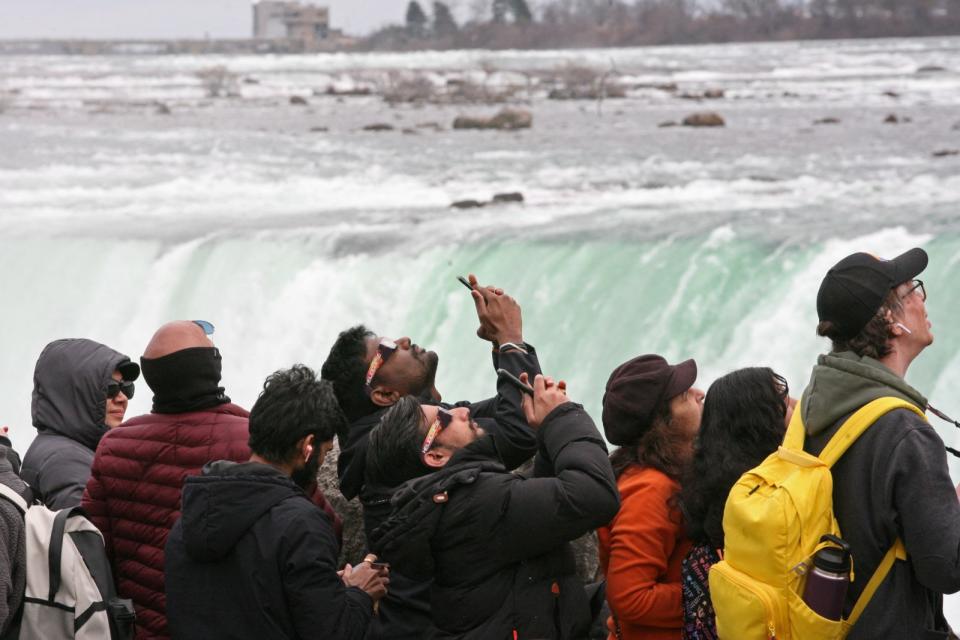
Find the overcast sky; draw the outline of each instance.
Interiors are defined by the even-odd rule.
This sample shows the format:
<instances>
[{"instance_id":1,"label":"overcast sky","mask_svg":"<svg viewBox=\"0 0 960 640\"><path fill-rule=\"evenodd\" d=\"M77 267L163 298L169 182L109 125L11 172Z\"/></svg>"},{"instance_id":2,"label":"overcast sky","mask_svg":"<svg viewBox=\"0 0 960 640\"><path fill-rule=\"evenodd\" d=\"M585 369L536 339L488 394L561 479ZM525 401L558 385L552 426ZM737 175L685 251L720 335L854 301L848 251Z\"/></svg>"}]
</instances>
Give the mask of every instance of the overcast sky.
<instances>
[{"instance_id":1,"label":"overcast sky","mask_svg":"<svg viewBox=\"0 0 960 640\"><path fill-rule=\"evenodd\" d=\"M251 33L252 13L251 0L0 0L0 39L38 38L199 38L207 34L216 38L248 37ZM366 33L384 24L403 21L407 0L318 0L313 3L330 6L332 26L354 34ZM451 6L461 5L465 9L473 0L447 0ZM431 5L427 0L421 0L421 5Z\"/></svg>"}]
</instances>

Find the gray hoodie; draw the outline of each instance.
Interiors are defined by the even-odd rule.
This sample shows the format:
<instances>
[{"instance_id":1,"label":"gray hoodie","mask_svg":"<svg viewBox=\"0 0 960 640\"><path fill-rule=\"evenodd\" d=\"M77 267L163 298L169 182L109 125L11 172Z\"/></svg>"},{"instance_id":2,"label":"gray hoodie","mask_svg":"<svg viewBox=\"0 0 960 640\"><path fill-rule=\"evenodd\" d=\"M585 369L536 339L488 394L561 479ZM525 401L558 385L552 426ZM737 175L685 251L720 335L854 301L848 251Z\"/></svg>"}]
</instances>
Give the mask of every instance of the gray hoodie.
<instances>
[{"instance_id":1,"label":"gray hoodie","mask_svg":"<svg viewBox=\"0 0 960 640\"><path fill-rule=\"evenodd\" d=\"M896 562L849 636L850 640L947 638L948 628L942 613L942 594L960 590L960 503L949 475L944 444L933 428L910 410L895 410L876 421L848 450L833 468L833 501L842 537L852 545L855 577L848 592L845 614L849 613L878 564L898 536L907 548L908 560ZM801 400L801 409L807 432L806 451L818 454L847 417L870 400L885 396L902 398L925 410L928 402L921 394L877 360L847 352L821 356Z\"/></svg>"},{"instance_id":2,"label":"gray hoodie","mask_svg":"<svg viewBox=\"0 0 960 640\"><path fill-rule=\"evenodd\" d=\"M55 510L79 505L88 479L96 447L107 428L104 423L106 415L106 388L113 372L120 368L124 378L131 381L139 375L139 367L126 356L92 340L82 339L61 339L48 344L36 362L32 403L32 419L38 434L24 456L21 476L48 507Z\"/></svg>"}]
</instances>

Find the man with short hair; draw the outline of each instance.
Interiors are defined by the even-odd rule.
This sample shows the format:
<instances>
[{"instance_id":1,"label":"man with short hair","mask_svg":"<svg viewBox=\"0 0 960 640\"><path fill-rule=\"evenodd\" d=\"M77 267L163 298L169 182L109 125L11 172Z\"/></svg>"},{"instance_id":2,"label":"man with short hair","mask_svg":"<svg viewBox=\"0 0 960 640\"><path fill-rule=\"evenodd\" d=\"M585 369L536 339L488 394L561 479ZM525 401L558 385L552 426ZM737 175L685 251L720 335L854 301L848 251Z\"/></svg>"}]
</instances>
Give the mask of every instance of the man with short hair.
<instances>
[{"instance_id":1,"label":"man with short hair","mask_svg":"<svg viewBox=\"0 0 960 640\"><path fill-rule=\"evenodd\" d=\"M179 516L182 485L186 477L198 474L207 462L223 459L239 462L248 460L248 411L232 403L221 385L221 354L208 337L215 329L207 321L176 321L160 326L148 344L140 361L144 379L154 394L152 413L135 417L105 435L98 446L82 503L94 525L102 532L120 596L133 599L137 613L137 640L169 639L166 621L164 581L164 547L171 526ZM316 503L325 505L322 496L314 493Z\"/></svg>"},{"instance_id":2,"label":"man with short hair","mask_svg":"<svg viewBox=\"0 0 960 640\"><path fill-rule=\"evenodd\" d=\"M510 472L502 459L496 434L486 434L467 407L445 408L421 403L412 396L403 397L388 411L370 435L369 462L377 471L415 478L396 491L391 517L372 534L371 549L389 559L394 569L416 578L432 578L432 637L484 640L518 638L583 639L600 604L591 602L575 573L575 563L568 542L610 521L619 508L619 497L603 439L582 407L567 400L564 383L537 375L532 398L523 396L523 418L536 433L539 451L531 479Z\"/></svg>"},{"instance_id":3,"label":"man with short hair","mask_svg":"<svg viewBox=\"0 0 960 640\"><path fill-rule=\"evenodd\" d=\"M341 580L336 567L339 548L329 517L303 493L314 481L325 456L332 447L334 432L345 420L328 383L320 381L308 367L297 365L270 375L249 417L251 459L244 463L222 460L206 465L201 475L188 477L183 488L182 516L173 527L165 548L167 615L171 635L178 640L214 640L218 638L363 639L373 614L373 606L386 592L386 571L373 568L369 562L344 569Z\"/></svg>"},{"instance_id":4,"label":"man with short hair","mask_svg":"<svg viewBox=\"0 0 960 640\"><path fill-rule=\"evenodd\" d=\"M338 473L341 492L349 500L359 495L363 510L364 528L367 538L390 515L390 499L396 486L390 474L370 476L367 460L368 436L388 409L404 397L415 397L425 402L436 404L441 402L441 395L434 383L439 360L438 355L415 344L407 337L394 340L377 336L361 324L341 333L322 367L322 377L332 383L339 402L350 424L347 429L338 433L339 446ZM471 274L472 294L480 324L477 336L492 343L494 368L503 368L516 376L525 372L532 376L541 372L535 349L523 341L521 309L515 300L497 287L480 287ZM380 615L371 627L370 640L420 640L430 622L429 582L410 579L401 572L393 571L390 594L380 606ZM530 459L536 451L536 437L525 425L500 431L498 416L511 412L510 401L519 409L519 392L512 389L505 392L513 399L506 403L501 395L475 403L461 402L444 407L466 406L490 433L498 433L503 460L510 470Z\"/></svg>"},{"instance_id":5,"label":"man with short hair","mask_svg":"<svg viewBox=\"0 0 960 640\"><path fill-rule=\"evenodd\" d=\"M851 640L885 638L949 638L949 627L943 617L942 594L960 590L960 504L950 478L943 442L934 429L913 411L898 408L881 417L862 434L832 468L834 509L842 537L851 545L856 575L847 592L844 618L848 615L883 558L898 538L905 544L907 559L895 563L848 636ZM927 266L928 256L917 247L893 259L884 261L866 253L854 253L834 265L823 279L817 296L818 334L832 340L831 353L820 357L799 405L806 432L805 450L817 455L852 413L872 401L888 395L905 400L924 412L928 405L926 398L904 380L908 367L934 341L925 307L926 293L923 282L915 279Z\"/></svg>"}]
</instances>

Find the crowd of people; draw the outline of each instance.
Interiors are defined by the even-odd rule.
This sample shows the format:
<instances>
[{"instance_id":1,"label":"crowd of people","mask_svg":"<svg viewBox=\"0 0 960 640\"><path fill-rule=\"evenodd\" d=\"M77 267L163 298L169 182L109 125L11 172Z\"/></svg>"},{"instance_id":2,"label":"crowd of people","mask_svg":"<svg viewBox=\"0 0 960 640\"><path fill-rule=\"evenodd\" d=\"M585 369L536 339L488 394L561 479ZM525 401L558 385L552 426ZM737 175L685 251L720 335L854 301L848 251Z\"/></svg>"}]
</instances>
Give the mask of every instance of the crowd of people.
<instances>
[{"instance_id":1,"label":"crowd of people","mask_svg":"<svg viewBox=\"0 0 960 640\"><path fill-rule=\"evenodd\" d=\"M855 565L841 606L849 639L955 638L943 615L943 594L960 590L960 502L948 472L944 443L923 417L929 402L904 380L910 365L933 341L921 274L929 259L922 249L913 249L889 261L859 252L839 261L822 279L816 302L819 334L830 341L829 353L820 356L798 402L784 377L763 365L731 371L701 391L695 359L672 364L656 353L632 356L611 373L604 390L600 431L581 405L570 399L565 381L542 373L536 348L525 340L520 304L501 289L469 280L479 324L477 336L491 344L496 394L477 401L447 402L435 385L439 356L405 338L389 339L360 324L340 332L318 374L302 363L271 373L250 412L232 403L221 385L221 358L209 321L176 321L160 326L137 361L91 339L58 339L46 346L36 363L31 410L37 434L21 461L4 432L0 436L0 483L27 501L59 510L80 506L102 535L118 596L134 601L137 639L439 639L514 640L603 638L621 640L732 638L729 604L710 589L729 537L744 534L726 507L732 489L748 471L778 455L790 461L822 454L853 413L881 397L909 403L876 418L831 468L833 515ZM0 639L16 626L28 572L23 514L0 497ZM362 505L366 555L359 564L338 566L343 524L317 485L318 468L337 442L339 491ZM572 542L595 531L599 544L598 573L591 582L578 577ZM153 394L151 413L127 419L126 410L141 375ZM800 638L782 612L764 621L764 638ZM881 569L893 546L903 552Z\"/></svg>"}]
</instances>

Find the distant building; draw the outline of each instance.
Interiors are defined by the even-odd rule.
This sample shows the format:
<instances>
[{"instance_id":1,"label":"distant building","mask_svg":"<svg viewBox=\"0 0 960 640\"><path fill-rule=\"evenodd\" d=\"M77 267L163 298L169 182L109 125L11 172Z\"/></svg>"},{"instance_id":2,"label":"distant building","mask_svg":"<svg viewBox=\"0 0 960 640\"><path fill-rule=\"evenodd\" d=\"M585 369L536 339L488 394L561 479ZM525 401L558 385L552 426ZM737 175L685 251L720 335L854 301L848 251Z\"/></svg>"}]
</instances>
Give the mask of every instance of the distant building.
<instances>
[{"instance_id":1,"label":"distant building","mask_svg":"<svg viewBox=\"0 0 960 640\"><path fill-rule=\"evenodd\" d=\"M253 37L259 39L285 39L296 40L309 49L316 47L319 42L329 38L329 8L299 2L263 0L252 5L254 22Z\"/></svg>"}]
</instances>

